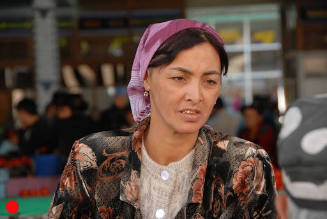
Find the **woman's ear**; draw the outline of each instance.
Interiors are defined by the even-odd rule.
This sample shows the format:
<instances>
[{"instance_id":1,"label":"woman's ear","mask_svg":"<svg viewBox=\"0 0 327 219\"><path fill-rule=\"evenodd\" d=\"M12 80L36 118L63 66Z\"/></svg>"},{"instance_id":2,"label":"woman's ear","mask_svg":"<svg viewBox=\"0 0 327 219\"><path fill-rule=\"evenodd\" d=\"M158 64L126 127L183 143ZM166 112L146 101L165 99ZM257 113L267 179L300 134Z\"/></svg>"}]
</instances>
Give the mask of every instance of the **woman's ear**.
<instances>
[{"instance_id":1,"label":"woman's ear","mask_svg":"<svg viewBox=\"0 0 327 219\"><path fill-rule=\"evenodd\" d=\"M143 83L144 85L144 87L146 91L150 91L150 84L149 80L150 78L149 73L150 75L150 71L151 70L147 69L144 79Z\"/></svg>"}]
</instances>

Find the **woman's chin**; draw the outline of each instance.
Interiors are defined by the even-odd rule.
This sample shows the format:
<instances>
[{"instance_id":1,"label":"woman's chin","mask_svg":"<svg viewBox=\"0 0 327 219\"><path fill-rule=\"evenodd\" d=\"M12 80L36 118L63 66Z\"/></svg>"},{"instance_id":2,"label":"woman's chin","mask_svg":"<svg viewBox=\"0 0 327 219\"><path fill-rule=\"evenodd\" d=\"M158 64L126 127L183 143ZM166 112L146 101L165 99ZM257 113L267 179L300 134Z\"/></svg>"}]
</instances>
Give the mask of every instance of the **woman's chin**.
<instances>
[{"instance_id":1,"label":"woman's chin","mask_svg":"<svg viewBox=\"0 0 327 219\"><path fill-rule=\"evenodd\" d=\"M197 133L202 126L198 123L196 123L186 124L182 122L183 123L177 124L177 126L176 131L182 134L188 134Z\"/></svg>"}]
</instances>

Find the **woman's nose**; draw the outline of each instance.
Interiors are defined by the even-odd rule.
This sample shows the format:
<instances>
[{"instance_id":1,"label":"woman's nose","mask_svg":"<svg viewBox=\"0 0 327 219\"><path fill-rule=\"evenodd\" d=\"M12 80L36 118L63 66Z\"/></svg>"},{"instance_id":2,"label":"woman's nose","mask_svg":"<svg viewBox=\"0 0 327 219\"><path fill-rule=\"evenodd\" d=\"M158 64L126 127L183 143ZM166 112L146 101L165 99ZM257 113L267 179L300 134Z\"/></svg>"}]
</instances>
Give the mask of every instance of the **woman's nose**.
<instances>
[{"instance_id":1,"label":"woman's nose","mask_svg":"<svg viewBox=\"0 0 327 219\"><path fill-rule=\"evenodd\" d=\"M186 98L188 101L192 101L194 103L198 103L202 101L203 99L203 88L202 88L200 83L198 82L193 82L195 83L191 83L187 88L186 94Z\"/></svg>"}]
</instances>

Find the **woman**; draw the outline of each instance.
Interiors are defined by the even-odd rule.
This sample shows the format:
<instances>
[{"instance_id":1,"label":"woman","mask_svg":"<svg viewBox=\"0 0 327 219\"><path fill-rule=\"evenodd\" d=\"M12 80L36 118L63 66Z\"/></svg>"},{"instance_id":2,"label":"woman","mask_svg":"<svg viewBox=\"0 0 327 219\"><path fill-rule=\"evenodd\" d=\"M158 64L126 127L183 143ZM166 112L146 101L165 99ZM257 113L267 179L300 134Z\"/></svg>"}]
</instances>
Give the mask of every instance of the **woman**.
<instances>
[{"instance_id":1,"label":"woman","mask_svg":"<svg viewBox=\"0 0 327 219\"><path fill-rule=\"evenodd\" d=\"M273 123L266 120L264 114L264 108L262 104L258 102L254 101L251 105L246 105L242 107L241 111L244 117L246 123L244 127L239 130L238 136L244 139L252 142L261 146L268 154L271 159L271 162L273 166L273 169L276 182L276 187L278 194L275 200L275 204L278 212L281 219L287 218L287 209L286 198L281 172L278 165L277 160L277 153L276 142L277 138L276 129L272 124Z\"/></svg>"},{"instance_id":2,"label":"woman","mask_svg":"<svg viewBox=\"0 0 327 219\"><path fill-rule=\"evenodd\" d=\"M250 105L243 106L241 110L246 123L244 127L240 129L238 135L239 137L252 142L259 145L267 152L272 161L272 164L277 167L278 166L277 161L277 154L276 145L277 135L275 129L272 124L267 121L264 117L264 108L262 104L254 102Z\"/></svg>"},{"instance_id":3,"label":"woman","mask_svg":"<svg viewBox=\"0 0 327 219\"><path fill-rule=\"evenodd\" d=\"M222 74L227 72L228 62L221 38L211 27L198 21L178 19L162 23L150 25L143 35L137 50L133 65L131 79L128 90L133 115L137 125L134 130L97 133L81 139L74 144L59 185L49 211L50 218L79 218L83 217L98 218L275 218L274 204L275 186L270 160L266 152L254 144L237 138L215 133L211 128L204 126L219 95Z\"/></svg>"}]
</instances>

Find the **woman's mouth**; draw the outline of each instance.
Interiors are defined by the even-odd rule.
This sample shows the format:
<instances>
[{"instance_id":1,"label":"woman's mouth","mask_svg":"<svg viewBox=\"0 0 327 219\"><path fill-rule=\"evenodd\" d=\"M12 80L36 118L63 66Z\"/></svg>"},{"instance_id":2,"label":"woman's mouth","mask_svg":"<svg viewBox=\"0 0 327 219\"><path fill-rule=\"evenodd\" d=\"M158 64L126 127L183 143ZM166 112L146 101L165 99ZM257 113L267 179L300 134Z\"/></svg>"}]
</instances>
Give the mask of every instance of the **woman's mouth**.
<instances>
[{"instance_id":1,"label":"woman's mouth","mask_svg":"<svg viewBox=\"0 0 327 219\"><path fill-rule=\"evenodd\" d=\"M200 118L200 114L201 116L200 110L196 109L184 109L180 111L180 114L183 120L189 122L197 122Z\"/></svg>"}]
</instances>

